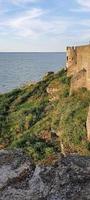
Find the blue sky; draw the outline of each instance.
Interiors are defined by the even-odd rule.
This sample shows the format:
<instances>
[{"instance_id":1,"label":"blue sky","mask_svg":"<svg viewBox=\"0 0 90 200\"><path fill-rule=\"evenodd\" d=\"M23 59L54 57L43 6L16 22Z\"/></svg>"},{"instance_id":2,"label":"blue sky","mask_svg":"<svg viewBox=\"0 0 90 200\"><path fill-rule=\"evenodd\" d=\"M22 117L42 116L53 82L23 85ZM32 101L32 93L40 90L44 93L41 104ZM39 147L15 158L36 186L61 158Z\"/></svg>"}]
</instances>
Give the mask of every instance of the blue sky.
<instances>
[{"instance_id":1,"label":"blue sky","mask_svg":"<svg viewBox=\"0 0 90 200\"><path fill-rule=\"evenodd\" d=\"M89 43L90 39L90 0L0 0L0 51L25 51L23 52L31 51L29 52L36 51L64 51L66 46L73 45Z\"/></svg>"}]
</instances>

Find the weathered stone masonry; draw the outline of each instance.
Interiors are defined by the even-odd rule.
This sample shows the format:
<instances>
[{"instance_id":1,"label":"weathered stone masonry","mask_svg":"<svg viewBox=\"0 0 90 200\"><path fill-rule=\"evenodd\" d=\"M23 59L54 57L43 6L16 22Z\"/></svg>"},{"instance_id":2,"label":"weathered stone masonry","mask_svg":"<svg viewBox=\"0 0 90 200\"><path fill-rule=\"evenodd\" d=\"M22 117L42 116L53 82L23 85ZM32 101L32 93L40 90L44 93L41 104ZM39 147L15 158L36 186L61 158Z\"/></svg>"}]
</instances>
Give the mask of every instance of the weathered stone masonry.
<instances>
[{"instance_id":1,"label":"weathered stone masonry","mask_svg":"<svg viewBox=\"0 0 90 200\"><path fill-rule=\"evenodd\" d=\"M89 109L87 119L87 124L86 122L87 128L87 138L89 142L90 140L90 106Z\"/></svg>"},{"instance_id":2,"label":"weathered stone masonry","mask_svg":"<svg viewBox=\"0 0 90 200\"><path fill-rule=\"evenodd\" d=\"M67 75L68 77L72 76L71 81L71 91L77 90L79 88L84 87L88 89L89 91L90 89L90 44L88 45L73 47L67 47L67 61L66 65L67 71Z\"/></svg>"},{"instance_id":3,"label":"weathered stone masonry","mask_svg":"<svg viewBox=\"0 0 90 200\"><path fill-rule=\"evenodd\" d=\"M80 88L88 88L86 89L90 90L90 43L89 45L73 47L67 47L67 61L66 65L67 71L67 76L70 77L71 77L71 84L70 89L70 93L71 95L73 91L75 91ZM87 119L86 125L87 129L87 140L90 141L90 106L89 109Z\"/></svg>"}]
</instances>

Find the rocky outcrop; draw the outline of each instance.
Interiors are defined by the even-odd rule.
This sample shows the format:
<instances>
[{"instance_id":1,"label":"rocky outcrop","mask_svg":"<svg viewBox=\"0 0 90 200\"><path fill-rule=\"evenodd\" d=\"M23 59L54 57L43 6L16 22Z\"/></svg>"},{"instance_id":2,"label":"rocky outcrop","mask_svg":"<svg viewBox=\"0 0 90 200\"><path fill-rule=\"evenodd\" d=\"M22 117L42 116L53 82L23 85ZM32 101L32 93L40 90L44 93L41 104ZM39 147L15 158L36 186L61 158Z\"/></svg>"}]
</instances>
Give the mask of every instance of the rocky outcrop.
<instances>
[{"instance_id":1,"label":"rocky outcrop","mask_svg":"<svg viewBox=\"0 0 90 200\"><path fill-rule=\"evenodd\" d=\"M34 165L31 159L27 156L21 151L20 150L14 151L1 150L0 153L0 200L89 200L90 198L90 157L82 157L75 155L71 155L66 157L62 157L60 155L56 163L50 166L46 166Z\"/></svg>"},{"instance_id":2,"label":"rocky outcrop","mask_svg":"<svg viewBox=\"0 0 90 200\"><path fill-rule=\"evenodd\" d=\"M60 84L57 80L56 82L53 81L47 88L47 92L49 96L49 101L52 101L50 102L55 101L59 100L59 94L60 88Z\"/></svg>"}]
</instances>

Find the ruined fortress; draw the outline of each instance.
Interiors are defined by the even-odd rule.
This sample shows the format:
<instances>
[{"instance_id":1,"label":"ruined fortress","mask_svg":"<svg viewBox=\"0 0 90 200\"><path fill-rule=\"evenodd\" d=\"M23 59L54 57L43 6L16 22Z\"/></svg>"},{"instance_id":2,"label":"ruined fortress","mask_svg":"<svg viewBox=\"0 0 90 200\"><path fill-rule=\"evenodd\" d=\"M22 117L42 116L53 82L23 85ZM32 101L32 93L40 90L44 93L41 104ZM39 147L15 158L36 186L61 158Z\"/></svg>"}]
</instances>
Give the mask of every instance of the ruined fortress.
<instances>
[{"instance_id":1,"label":"ruined fortress","mask_svg":"<svg viewBox=\"0 0 90 200\"><path fill-rule=\"evenodd\" d=\"M70 93L71 95L73 91L75 91L80 88L87 88L87 90L90 90L90 44L88 45L72 47L67 47L67 60L66 64L67 74L68 77L71 77L71 84L70 89ZM90 105L89 108L87 119L86 125L87 129L87 140L90 141Z\"/></svg>"},{"instance_id":2,"label":"ruined fortress","mask_svg":"<svg viewBox=\"0 0 90 200\"><path fill-rule=\"evenodd\" d=\"M67 47L67 63L66 61L67 75L68 77L72 77L71 80L71 92L77 90L79 88L83 87L88 89L89 91L90 89L90 44L88 45L72 47Z\"/></svg>"}]
</instances>

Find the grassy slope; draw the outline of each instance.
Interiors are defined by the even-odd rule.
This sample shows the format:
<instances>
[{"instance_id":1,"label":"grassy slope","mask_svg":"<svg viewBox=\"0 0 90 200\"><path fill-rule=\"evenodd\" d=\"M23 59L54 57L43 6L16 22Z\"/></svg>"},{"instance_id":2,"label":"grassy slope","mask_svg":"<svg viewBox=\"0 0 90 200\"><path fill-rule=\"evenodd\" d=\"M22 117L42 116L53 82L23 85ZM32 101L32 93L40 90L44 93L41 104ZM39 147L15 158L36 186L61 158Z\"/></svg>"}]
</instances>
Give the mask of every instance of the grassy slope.
<instances>
[{"instance_id":1,"label":"grassy slope","mask_svg":"<svg viewBox=\"0 0 90 200\"><path fill-rule=\"evenodd\" d=\"M90 154L90 145L87 141L86 136L86 121L87 115L90 99L90 92L84 89L79 90L71 96L69 96L69 92L70 88L69 84L70 80L66 76L66 71L62 70L56 74L49 74L43 78L43 80L35 84L25 86L19 89L14 90L11 92L0 96L0 142L1 146L24 148L35 160L46 158L49 156L55 156L60 149L60 142L57 140L62 141L66 152L77 152L81 154ZM57 87L58 89L54 95L59 97L53 101L49 101L51 97L47 92L47 87ZM52 129L59 135L59 139L54 140L49 138ZM48 138L44 138L43 135L47 133Z\"/></svg>"}]
</instances>

